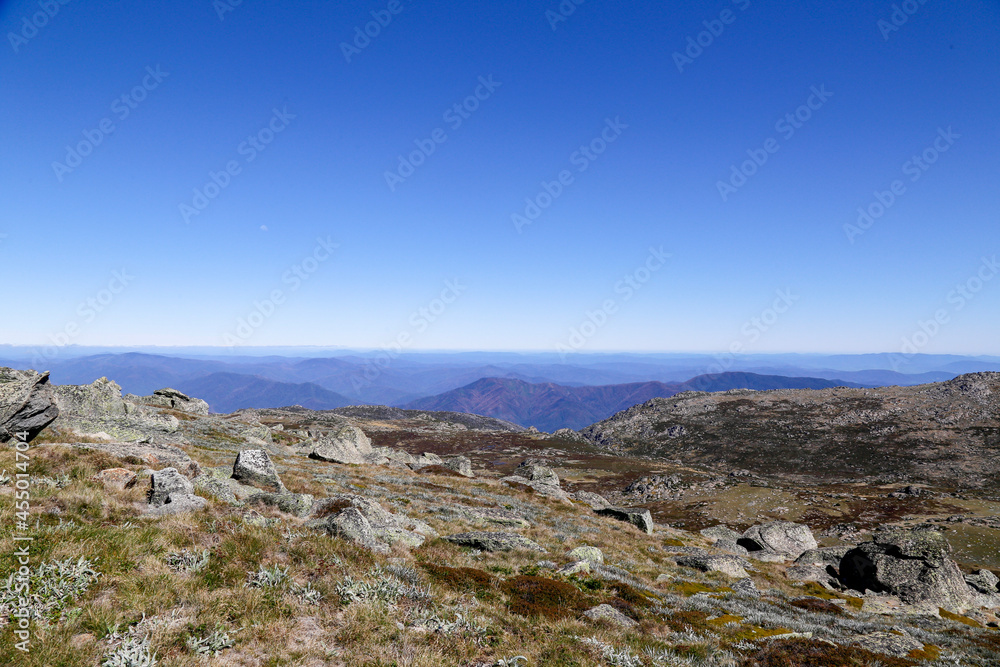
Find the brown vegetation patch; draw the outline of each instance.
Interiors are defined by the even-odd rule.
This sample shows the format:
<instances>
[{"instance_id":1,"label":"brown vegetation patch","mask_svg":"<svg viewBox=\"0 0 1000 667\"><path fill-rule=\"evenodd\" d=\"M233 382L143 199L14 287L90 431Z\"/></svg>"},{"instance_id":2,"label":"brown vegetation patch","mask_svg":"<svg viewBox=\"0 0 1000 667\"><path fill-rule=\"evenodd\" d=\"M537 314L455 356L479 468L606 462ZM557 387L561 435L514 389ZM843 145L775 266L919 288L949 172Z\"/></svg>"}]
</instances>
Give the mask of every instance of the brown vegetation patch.
<instances>
[{"instance_id":1,"label":"brown vegetation patch","mask_svg":"<svg viewBox=\"0 0 1000 667\"><path fill-rule=\"evenodd\" d=\"M811 639L794 639L788 640L772 641L755 652L745 657L742 666L747 667L866 667L873 664L881 664L887 667L910 667L917 664L911 660L876 654L854 646L838 646Z\"/></svg>"},{"instance_id":2,"label":"brown vegetation patch","mask_svg":"<svg viewBox=\"0 0 1000 667\"><path fill-rule=\"evenodd\" d=\"M441 465L431 465L420 468L416 472L419 474L430 474L457 477L464 477L463 475L451 469Z\"/></svg>"},{"instance_id":3,"label":"brown vegetation patch","mask_svg":"<svg viewBox=\"0 0 1000 667\"><path fill-rule=\"evenodd\" d=\"M495 588L495 577L489 573L475 568L465 567L451 567L426 563L421 564L432 579L457 591L474 593L478 595Z\"/></svg>"},{"instance_id":4,"label":"brown vegetation patch","mask_svg":"<svg viewBox=\"0 0 1000 667\"><path fill-rule=\"evenodd\" d=\"M554 620L575 617L588 608L586 597L573 585L563 582L536 576L519 576L503 582L501 589L510 596L510 612L520 615L531 617L542 617Z\"/></svg>"},{"instance_id":5,"label":"brown vegetation patch","mask_svg":"<svg viewBox=\"0 0 1000 667\"><path fill-rule=\"evenodd\" d=\"M835 603L825 600L812 597L805 597L790 601L792 606L809 611L829 613L840 615L844 613L840 606Z\"/></svg>"}]
</instances>

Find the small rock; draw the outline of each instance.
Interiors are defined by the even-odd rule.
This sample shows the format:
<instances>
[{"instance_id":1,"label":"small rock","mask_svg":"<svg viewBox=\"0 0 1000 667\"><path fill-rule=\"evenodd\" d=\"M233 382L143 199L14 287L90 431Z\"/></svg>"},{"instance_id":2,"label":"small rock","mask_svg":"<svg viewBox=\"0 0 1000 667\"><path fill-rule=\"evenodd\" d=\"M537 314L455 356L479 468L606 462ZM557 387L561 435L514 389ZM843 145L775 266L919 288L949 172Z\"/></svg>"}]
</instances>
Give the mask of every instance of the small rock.
<instances>
[{"instance_id":1,"label":"small rock","mask_svg":"<svg viewBox=\"0 0 1000 667\"><path fill-rule=\"evenodd\" d=\"M420 456L415 457L411 466L414 470L433 465L443 465L443 459L434 453L424 452Z\"/></svg>"},{"instance_id":2,"label":"small rock","mask_svg":"<svg viewBox=\"0 0 1000 667\"><path fill-rule=\"evenodd\" d=\"M267 452L262 449L240 451L234 464L232 477L241 482L255 486L264 490L279 493L285 492L285 488Z\"/></svg>"},{"instance_id":3,"label":"small rock","mask_svg":"<svg viewBox=\"0 0 1000 667\"><path fill-rule=\"evenodd\" d=\"M579 491L569 495L572 500L583 503L589 506L592 510L596 510L611 507L611 503L601 495L593 492L583 491Z\"/></svg>"},{"instance_id":4,"label":"small rock","mask_svg":"<svg viewBox=\"0 0 1000 667\"><path fill-rule=\"evenodd\" d=\"M743 537L742 534L723 525L716 525L699 531L701 535L705 537L710 541L714 543L723 540L728 540L735 542Z\"/></svg>"},{"instance_id":5,"label":"small rock","mask_svg":"<svg viewBox=\"0 0 1000 667\"><path fill-rule=\"evenodd\" d=\"M153 506L160 506L168 502L168 498L172 495L182 495L193 494L194 488L193 483L183 476L174 468L165 468L165 469L153 472L150 477L150 489L148 493L148 503Z\"/></svg>"},{"instance_id":6,"label":"small rock","mask_svg":"<svg viewBox=\"0 0 1000 667\"><path fill-rule=\"evenodd\" d=\"M263 492L254 494L246 499L248 504L259 503L274 507L285 513L301 518L306 517L310 512L314 503L314 496L310 494L280 493Z\"/></svg>"},{"instance_id":7,"label":"small rock","mask_svg":"<svg viewBox=\"0 0 1000 667\"><path fill-rule=\"evenodd\" d=\"M332 432L309 432L315 443L309 457L314 459L343 464L378 464L387 462L387 458L378 454L373 450L370 440L360 428L347 424Z\"/></svg>"},{"instance_id":8,"label":"small rock","mask_svg":"<svg viewBox=\"0 0 1000 667\"><path fill-rule=\"evenodd\" d=\"M815 549L818 545L808 526L786 521L774 521L751 527L743 535L739 543L751 552L760 551L771 552L792 559L798 558L806 550Z\"/></svg>"},{"instance_id":9,"label":"small rock","mask_svg":"<svg viewBox=\"0 0 1000 667\"><path fill-rule=\"evenodd\" d=\"M465 456L450 456L444 458L441 465L444 467L454 471L463 476L469 478L475 477L472 468L471 460Z\"/></svg>"},{"instance_id":10,"label":"small rock","mask_svg":"<svg viewBox=\"0 0 1000 667\"><path fill-rule=\"evenodd\" d=\"M492 552L500 551L527 550L541 552L545 552L544 548L531 540L515 534L500 532L481 532L477 531L444 536L444 539L459 545Z\"/></svg>"},{"instance_id":11,"label":"small rock","mask_svg":"<svg viewBox=\"0 0 1000 667\"><path fill-rule=\"evenodd\" d=\"M573 574L577 574L583 572L590 573L591 569L591 563L585 560L580 560L566 565L559 569L558 573L568 576Z\"/></svg>"},{"instance_id":12,"label":"small rock","mask_svg":"<svg viewBox=\"0 0 1000 667\"><path fill-rule=\"evenodd\" d=\"M629 628L639 624L635 621L608 604L601 604L584 612L584 616L589 619L595 621L606 621L619 626Z\"/></svg>"},{"instance_id":13,"label":"small rock","mask_svg":"<svg viewBox=\"0 0 1000 667\"><path fill-rule=\"evenodd\" d=\"M568 558L574 561L586 561L591 563L600 564L604 564L604 557L603 553L599 548L591 546L582 546L572 549L567 555Z\"/></svg>"},{"instance_id":14,"label":"small rock","mask_svg":"<svg viewBox=\"0 0 1000 667\"><path fill-rule=\"evenodd\" d=\"M655 526L650 511L644 508L629 508L609 507L595 511L596 513L603 516L608 516L632 524L647 534L652 534Z\"/></svg>"},{"instance_id":15,"label":"small rock","mask_svg":"<svg viewBox=\"0 0 1000 667\"><path fill-rule=\"evenodd\" d=\"M676 558L677 564L681 566L690 567L697 569L703 572L719 572L733 578L745 578L749 576L745 569L744 570L742 559L732 556L712 556L683 556Z\"/></svg>"},{"instance_id":16,"label":"small rock","mask_svg":"<svg viewBox=\"0 0 1000 667\"><path fill-rule=\"evenodd\" d=\"M542 484L555 486L559 486L560 481L556 473L549 468L545 466L535 464L528 461L523 461L514 471L514 475Z\"/></svg>"},{"instance_id":17,"label":"small rock","mask_svg":"<svg viewBox=\"0 0 1000 667\"><path fill-rule=\"evenodd\" d=\"M172 493L167 497L166 502L160 505L151 505L145 510L145 514L153 516L162 516L200 510L207 505L207 500L192 493Z\"/></svg>"},{"instance_id":18,"label":"small rock","mask_svg":"<svg viewBox=\"0 0 1000 667\"><path fill-rule=\"evenodd\" d=\"M988 570L981 569L964 576L965 581L974 589L979 592L985 594L997 594L998 590L997 584L1000 580L994 573Z\"/></svg>"}]
</instances>

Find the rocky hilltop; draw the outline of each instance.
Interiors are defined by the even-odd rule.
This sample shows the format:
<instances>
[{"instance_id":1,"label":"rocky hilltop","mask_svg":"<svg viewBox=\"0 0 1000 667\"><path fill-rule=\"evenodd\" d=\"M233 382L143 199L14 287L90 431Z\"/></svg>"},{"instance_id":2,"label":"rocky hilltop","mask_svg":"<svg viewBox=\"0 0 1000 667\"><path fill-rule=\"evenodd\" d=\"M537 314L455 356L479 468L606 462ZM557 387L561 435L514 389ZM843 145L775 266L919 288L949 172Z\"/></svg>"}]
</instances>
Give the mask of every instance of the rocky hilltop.
<instances>
[{"instance_id":1,"label":"rocky hilltop","mask_svg":"<svg viewBox=\"0 0 1000 667\"><path fill-rule=\"evenodd\" d=\"M583 434L598 445L620 453L653 456L733 470L745 470L764 475L792 476L799 481L921 482L946 487L997 491L1000 477L1000 373L977 373L960 376L947 382L906 387L837 388L818 390L730 391L718 393L686 392L667 399L652 399L584 429Z\"/></svg>"},{"instance_id":2,"label":"rocky hilltop","mask_svg":"<svg viewBox=\"0 0 1000 667\"><path fill-rule=\"evenodd\" d=\"M11 558L0 565L0 664L150 667L154 665L459 665L464 667L559 666L886 666L1000 664L999 503L927 485L814 483L807 488L741 471L622 455L566 429L549 435L481 417L370 406L318 412L297 406L211 415L205 402L167 387L146 396L126 395L111 379L80 386L51 386L45 374L1 369L0 419L10 444L0 449L0 468L29 475L27 510L15 474L0 473L0 507L7 518L24 511L14 533L31 538L25 571ZM949 423L959 434L991 419L996 378L988 374L916 389L905 405L919 405L926 423ZM657 410L673 410L674 441L710 424L708 402L789 400L792 392L674 396L665 407L654 401L616 416L621 425ZM0 539L11 554L20 547L6 531ZM685 423L677 423L676 406L690 403ZM14 442L31 461L18 468ZM646 425L656 446L665 429ZM902 418L885 396L880 409Z\"/></svg>"}]
</instances>

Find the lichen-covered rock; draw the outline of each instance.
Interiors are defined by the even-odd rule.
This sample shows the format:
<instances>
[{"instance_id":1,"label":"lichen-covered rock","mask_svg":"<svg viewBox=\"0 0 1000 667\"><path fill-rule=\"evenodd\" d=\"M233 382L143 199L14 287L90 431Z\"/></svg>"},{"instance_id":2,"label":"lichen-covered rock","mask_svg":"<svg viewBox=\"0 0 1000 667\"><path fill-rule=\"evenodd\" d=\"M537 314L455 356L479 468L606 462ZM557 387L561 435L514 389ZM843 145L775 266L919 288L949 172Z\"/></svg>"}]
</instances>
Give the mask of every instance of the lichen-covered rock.
<instances>
[{"instance_id":1,"label":"lichen-covered rock","mask_svg":"<svg viewBox=\"0 0 1000 667\"><path fill-rule=\"evenodd\" d=\"M529 522L521 516L512 511L500 508L488 507L472 507L456 505L442 507L441 510L458 515L474 523L486 523L509 527L526 528L530 526Z\"/></svg>"},{"instance_id":2,"label":"lichen-covered rock","mask_svg":"<svg viewBox=\"0 0 1000 667\"><path fill-rule=\"evenodd\" d=\"M964 576L966 583L978 592L983 594L994 595L998 594L998 583L1000 580L994 573L988 570L981 569Z\"/></svg>"},{"instance_id":3,"label":"lichen-covered rock","mask_svg":"<svg viewBox=\"0 0 1000 667\"><path fill-rule=\"evenodd\" d=\"M727 576L740 579L747 578L748 574L744 567L745 561L735 556L713 555L702 556L690 555L676 558L677 565L694 568L704 572L719 572Z\"/></svg>"},{"instance_id":4,"label":"lichen-covered rock","mask_svg":"<svg viewBox=\"0 0 1000 667\"><path fill-rule=\"evenodd\" d=\"M319 460L343 464L380 464L386 462L387 458L378 454L373 450L370 440L361 429L349 424L345 424L338 429L327 432L310 432L311 437L315 443L309 456Z\"/></svg>"},{"instance_id":5,"label":"lichen-covered rock","mask_svg":"<svg viewBox=\"0 0 1000 667\"><path fill-rule=\"evenodd\" d=\"M593 621L604 621L609 622L615 625L628 628L638 625L638 623L613 607L608 604L601 604L584 612L583 615L587 618Z\"/></svg>"},{"instance_id":6,"label":"lichen-covered rock","mask_svg":"<svg viewBox=\"0 0 1000 667\"><path fill-rule=\"evenodd\" d=\"M49 383L49 376L47 372L39 374L34 371L22 371L4 367L0 371L0 442L6 442L12 439L23 439L29 441L57 418L59 414L52 387Z\"/></svg>"},{"instance_id":7,"label":"lichen-covered rock","mask_svg":"<svg viewBox=\"0 0 1000 667\"><path fill-rule=\"evenodd\" d=\"M529 461L523 461L514 471L514 475L542 484L555 486L559 486L560 481L556 473L549 468L545 466L535 464Z\"/></svg>"},{"instance_id":8,"label":"lichen-covered rock","mask_svg":"<svg viewBox=\"0 0 1000 667\"><path fill-rule=\"evenodd\" d=\"M150 488L148 494L148 503L156 507L167 503L171 495L186 495L193 494L194 490L192 482L179 473L175 468L167 468L153 472L150 477Z\"/></svg>"},{"instance_id":9,"label":"lichen-covered rock","mask_svg":"<svg viewBox=\"0 0 1000 667\"><path fill-rule=\"evenodd\" d=\"M906 604L932 603L945 608L960 609L968 606L972 598L972 593L957 564L950 558L951 547L942 533L933 526L925 524L912 529L893 528L876 531L872 536L872 541L860 544L845 555L840 566L841 579L849 588L861 591L885 592L898 597Z\"/></svg>"},{"instance_id":10,"label":"lichen-covered rock","mask_svg":"<svg viewBox=\"0 0 1000 667\"><path fill-rule=\"evenodd\" d=\"M421 521L412 519L400 513L396 514L387 511L378 503L368 498L350 494L340 494L313 502L311 514L314 518L305 524L310 527L325 530L331 534L350 537L362 534L350 531L364 529L365 540L355 539L360 544L371 549L373 544L380 545L376 550L382 552L388 550L389 545L398 543L408 547L418 547L429 537L435 537L436 533L430 526ZM365 520L365 524L359 523L353 511L342 517L348 509L356 510Z\"/></svg>"},{"instance_id":11,"label":"lichen-covered rock","mask_svg":"<svg viewBox=\"0 0 1000 667\"><path fill-rule=\"evenodd\" d=\"M160 505L151 505L146 509L144 513L149 516L161 516L196 511L203 508L208 504L205 499L191 493L175 493L170 495L164 503Z\"/></svg>"},{"instance_id":12,"label":"lichen-covered rock","mask_svg":"<svg viewBox=\"0 0 1000 667\"><path fill-rule=\"evenodd\" d=\"M164 388L155 391L149 396L126 395L124 399L130 402L158 406L193 414L205 416L209 415L209 406L207 402L201 399L191 397L177 390L170 388Z\"/></svg>"},{"instance_id":13,"label":"lichen-covered rock","mask_svg":"<svg viewBox=\"0 0 1000 667\"><path fill-rule=\"evenodd\" d=\"M239 452L234 464L232 477L237 480L246 484L252 485L267 491L278 493L284 492L285 488L268 453L262 449L244 450Z\"/></svg>"},{"instance_id":14,"label":"lichen-covered rock","mask_svg":"<svg viewBox=\"0 0 1000 667\"><path fill-rule=\"evenodd\" d=\"M717 525L700 530L700 534L705 537L710 541L714 543L723 540L728 540L735 542L742 538L742 534L723 525Z\"/></svg>"},{"instance_id":15,"label":"lichen-covered rock","mask_svg":"<svg viewBox=\"0 0 1000 667\"><path fill-rule=\"evenodd\" d=\"M175 416L162 413L158 408L125 400L117 383L103 377L87 385L62 385L54 387L54 397L59 409L59 417L55 424L60 428L65 427L84 435L105 434L115 441L148 441L162 438L177 431L180 422Z\"/></svg>"},{"instance_id":16,"label":"lichen-covered rock","mask_svg":"<svg viewBox=\"0 0 1000 667\"><path fill-rule=\"evenodd\" d=\"M798 558L806 550L815 549L818 545L810 529L806 525L785 521L773 521L764 524L753 526L744 533L739 543L747 548L749 552L762 551L773 553L792 559Z\"/></svg>"},{"instance_id":17,"label":"lichen-covered rock","mask_svg":"<svg viewBox=\"0 0 1000 667\"><path fill-rule=\"evenodd\" d=\"M416 457L412 457L413 461L409 464L414 470L418 470L421 468L434 465L442 465L443 459L439 456L430 452L425 452Z\"/></svg>"},{"instance_id":18,"label":"lichen-covered rock","mask_svg":"<svg viewBox=\"0 0 1000 667\"><path fill-rule=\"evenodd\" d=\"M591 563L604 564L604 557L603 553L599 548L591 546L581 546L573 549L567 554L568 558L574 561L586 561Z\"/></svg>"},{"instance_id":19,"label":"lichen-covered rock","mask_svg":"<svg viewBox=\"0 0 1000 667\"><path fill-rule=\"evenodd\" d=\"M838 567L846 554L853 547L847 546L835 546L810 549L802 553L795 561L795 565L818 565Z\"/></svg>"},{"instance_id":20,"label":"lichen-covered rock","mask_svg":"<svg viewBox=\"0 0 1000 667\"><path fill-rule=\"evenodd\" d=\"M595 511L597 514L614 518L618 520L632 524L647 534L652 534L655 527L650 511L645 508L631 508L609 507Z\"/></svg>"},{"instance_id":21,"label":"lichen-covered rock","mask_svg":"<svg viewBox=\"0 0 1000 667\"><path fill-rule=\"evenodd\" d=\"M586 504L593 510L603 509L613 506L610 502L600 494L586 491L578 491L568 495L572 500Z\"/></svg>"},{"instance_id":22,"label":"lichen-covered rock","mask_svg":"<svg viewBox=\"0 0 1000 667\"><path fill-rule=\"evenodd\" d=\"M568 564L558 569L558 573L567 576L583 573L591 573L591 562L584 560L580 560Z\"/></svg>"},{"instance_id":23,"label":"lichen-covered rock","mask_svg":"<svg viewBox=\"0 0 1000 667\"><path fill-rule=\"evenodd\" d=\"M442 466L456 472L460 475L469 478L475 477L472 468L471 461L467 456L452 456L444 457L442 461Z\"/></svg>"},{"instance_id":24,"label":"lichen-covered rock","mask_svg":"<svg viewBox=\"0 0 1000 667\"><path fill-rule=\"evenodd\" d=\"M456 544L490 552L520 550L525 550L541 552L545 552L544 548L531 540L515 534L500 532L466 532L442 537L446 540Z\"/></svg>"},{"instance_id":25,"label":"lichen-covered rock","mask_svg":"<svg viewBox=\"0 0 1000 667\"><path fill-rule=\"evenodd\" d=\"M313 495L308 494L282 493L265 492L253 494L246 499L247 504L259 503L277 508L281 511L301 518L310 514L315 499Z\"/></svg>"},{"instance_id":26,"label":"lichen-covered rock","mask_svg":"<svg viewBox=\"0 0 1000 667\"><path fill-rule=\"evenodd\" d=\"M501 478L500 482L512 487L530 491L544 497L556 499L570 503L569 494L560 487L541 480L531 480L527 478L516 475Z\"/></svg>"}]
</instances>

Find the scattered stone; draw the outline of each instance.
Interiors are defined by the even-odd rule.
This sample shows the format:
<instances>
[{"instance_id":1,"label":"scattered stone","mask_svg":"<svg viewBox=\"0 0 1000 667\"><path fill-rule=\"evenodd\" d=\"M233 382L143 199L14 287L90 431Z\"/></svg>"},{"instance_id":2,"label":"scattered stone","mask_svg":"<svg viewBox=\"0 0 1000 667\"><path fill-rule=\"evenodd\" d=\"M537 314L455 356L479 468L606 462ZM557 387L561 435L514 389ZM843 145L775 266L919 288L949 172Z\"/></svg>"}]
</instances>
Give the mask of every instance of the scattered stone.
<instances>
[{"instance_id":1,"label":"scattered stone","mask_svg":"<svg viewBox=\"0 0 1000 667\"><path fill-rule=\"evenodd\" d=\"M356 507L348 507L332 518L325 524L329 533L352 541L371 551L378 553L389 554L390 548L387 543L377 538L374 529L364 515Z\"/></svg>"},{"instance_id":2,"label":"scattered stone","mask_svg":"<svg viewBox=\"0 0 1000 667\"><path fill-rule=\"evenodd\" d=\"M763 551L793 559L797 558L806 550L815 549L818 545L808 526L786 521L774 521L751 527L744 534L738 543L748 549L752 556L757 557L754 552Z\"/></svg>"},{"instance_id":3,"label":"scattered stone","mask_svg":"<svg viewBox=\"0 0 1000 667\"><path fill-rule=\"evenodd\" d=\"M48 372L40 374L34 371L22 371L4 367L0 371L0 442L7 442L12 439L20 440L24 434L25 440L31 441L47 426L57 419L60 413L49 378Z\"/></svg>"},{"instance_id":4,"label":"scattered stone","mask_svg":"<svg viewBox=\"0 0 1000 667\"><path fill-rule=\"evenodd\" d=\"M544 481L532 480L516 475L501 478L499 481L511 487L532 492L540 496L560 500L570 504L569 495L560 486L550 484Z\"/></svg>"},{"instance_id":5,"label":"scattered stone","mask_svg":"<svg viewBox=\"0 0 1000 667\"><path fill-rule=\"evenodd\" d=\"M423 452L419 457L414 457L411 466L414 470L418 470L421 468L433 465L442 465L443 461L442 458L435 454L430 452Z\"/></svg>"},{"instance_id":6,"label":"scattered stone","mask_svg":"<svg viewBox=\"0 0 1000 667\"><path fill-rule=\"evenodd\" d=\"M301 518L309 515L314 503L314 496L310 494L278 493L265 492L252 495L245 500L248 504L259 503L274 507L285 513Z\"/></svg>"},{"instance_id":7,"label":"scattered stone","mask_svg":"<svg viewBox=\"0 0 1000 667\"><path fill-rule=\"evenodd\" d=\"M836 546L805 550L795 561L795 565L818 565L838 567L846 554L853 547L845 546Z\"/></svg>"},{"instance_id":8,"label":"scattered stone","mask_svg":"<svg viewBox=\"0 0 1000 667\"><path fill-rule=\"evenodd\" d=\"M558 573L568 576L573 574L586 573L590 573L591 569L591 562L584 560L579 560L564 566L558 570Z\"/></svg>"},{"instance_id":9,"label":"scattered stone","mask_svg":"<svg viewBox=\"0 0 1000 667\"><path fill-rule=\"evenodd\" d=\"M711 542L715 543L725 539L734 543L743 537L742 534L723 525L716 525L699 531L701 535L705 537Z\"/></svg>"},{"instance_id":10,"label":"scattered stone","mask_svg":"<svg viewBox=\"0 0 1000 667\"><path fill-rule=\"evenodd\" d=\"M462 476L469 478L475 477L472 468L471 460L465 456L450 456L444 458L441 465L457 473Z\"/></svg>"},{"instance_id":11,"label":"scattered stone","mask_svg":"<svg viewBox=\"0 0 1000 667\"><path fill-rule=\"evenodd\" d=\"M136 484L138 477L134 472L124 468L109 468L101 471L94 475L94 479L103 483L106 488L111 488L119 490L123 490L131 488Z\"/></svg>"},{"instance_id":12,"label":"scattered stone","mask_svg":"<svg viewBox=\"0 0 1000 667\"><path fill-rule=\"evenodd\" d=\"M567 554L568 558L575 561L586 561L591 563L604 564L604 557L603 553L599 548L591 546L581 546L573 549Z\"/></svg>"},{"instance_id":13,"label":"scattered stone","mask_svg":"<svg viewBox=\"0 0 1000 667\"><path fill-rule=\"evenodd\" d=\"M161 516L196 511L204 508L207 504L207 500L192 493L172 493L167 498L165 502L161 505L152 505L146 509L145 514L151 516Z\"/></svg>"},{"instance_id":14,"label":"scattered stone","mask_svg":"<svg viewBox=\"0 0 1000 667\"><path fill-rule=\"evenodd\" d=\"M500 532L481 532L477 531L444 536L444 539L456 544L490 552L520 550L527 550L541 552L545 552L544 548L531 540L515 534Z\"/></svg>"},{"instance_id":15,"label":"scattered stone","mask_svg":"<svg viewBox=\"0 0 1000 667\"><path fill-rule=\"evenodd\" d=\"M413 456L406 451L389 447L380 446L372 448L373 453L384 458L388 459L391 468L393 463L400 463L408 468L414 464L416 460Z\"/></svg>"},{"instance_id":16,"label":"scattered stone","mask_svg":"<svg viewBox=\"0 0 1000 667\"><path fill-rule=\"evenodd\" d=\"M971 601L971 591L956 563L950 558L951 547L942 533L929 524L924 524L913 529L891 528L876 531L872 536L872 541L860 544L845 555L840 567L841 578L848 587L857 590L896 595L906 604L931 603L948 608L966 608Z\"/></svg>"},{"instance_id":17,"label":"scattered stone","mask_svg":"<svg viewBox=\"0 0 1000 667\"><path fill-rule=\"evenodd\" d=\"M446 506L444 509L475 523L489 523L508 527L523 528L529 527L530 523L519 515L506 509L491 507L472 507L456 505L454 506Z\"/></svg>"},{"instance_id":18,"label":"scattered stone","mask_svg":"<svg viewBox=\"0 0 1000 667\"><path fill-rule=\"evenodd\" d=\"M609 507L595 511L597 514L614 518L618 520L630 523L638 528L647 534L652 534L655 526L650 511L644 508L631 508Z\"/></svg>"},{"instance_id":19,"label":"scattered stone","mask_svg":"<svg viewBox=\"0 0 1000 667\"><path fill-rule=\"evenodd\" d=\"M709 556L682 556L675 559L678 565L697 569L703 572L719 572L727 576L740 579L747 578L748 574L744 568L745 561L735 556L727 556L711 555Z\"/></svg>"},{"instance_id":20,"label":"scattered stone","mask_svg":"<svg viewBox=\"0 0 1000 667\"><path fill-rule=\"evenodd\" d=\"M613 607L608 604L601 604L584 612L584 616L593 621L606 621L619 626L628 628L636 626L638 623Z\"/></svg>"},{"instance_id":21,"label":"scattered stone","mask_svg":"<svg viewBox=\"0 0 1000 667\"><path fill-rule=\"evenodd\" d=\"M963 577L967 584L977 591L984 594L998 594L998 588L997 584L1000 580L994 573L988 570L981 569Z\"/></svg>"},{"instance_id":22,"label":"scattered stone","mask_svg":"<svg viewBox=\"0 0 1000 667\"><path fill-rule=\"evenodd\" d=\"M165 414L157 407L124 399L118 384L103 377L87 385L62 385L53 387L55 402L59 409L59 416L54 425L88 436L100 433L117 441L161 442L166 435L176 433L180 421L173 415Z\"/></svg>"},{"instance_id":23,"label":"scattered stone","mask_svg":"<svg viewBox=\"0 0 1000 667\"><path fill-rule=\"evenodd\" d=\"M604 509L612 506L610 502L604 497L597 493L586 491L579 491L568 495L572 500L586 504L593 510Z\"/></svg>"},{"instance_id":24,"label":"scattered stone","mask_svg":"<svg viewBox=\"0 0 1000 667\"><path fill-rule=\"evenodd\" d=\"M285 488L267 452L261 448L253 450L244 450L240 451L234 464L232 477L241 482L255 486L264 490L279 493L285 492Z\"/></svg>"},{"instance_id":25,"label":"scattered stone","mask_svg":"<svg viewBox=\"0 0 1000 667\"><path fill-rule=\"evenodd\" d=\"M560 486L560 481L556 473L546 466L538 465L525 460L514 471L513 475L541 484L556 486Z\"/></svg>"},{"instance_id":26,"label":"scattered stone","mask_svg":"<svg viewBox=\"0 0 1000 667\"><path fill-rule=\"evenodd\" d=\"M365 497L349 494L340 494L327 498L321 499L312 504L312 514L315 518L305 523L308 527L325 530L329 533L346 537L371 550L387 553L390 545L398 543L408 547L418 547L429 537L436 537L436 532L426 523L411 519L402 514L395 514L386 510L378 503ZM364 519L364 523L359 522L354 513L347 510L355 510Z\"/></svg>"},{"instance_id":27,"label":"scattered stone","mask_svg":"<svg viewBox=\"0 0 1000 667\"><path fill-rule=\"evenodd\" d=\"M209 414L209 404L203 400L190 397L180 391L170 388L165 388L154 391L152 395L147 397L136 397L140 401L153 405L165 407L183 412L205 416Z\"/></svg>"},{"instance_id":28,"label":"scattered stone","mask_svg":"<svg viewBox=\"0 0 1000 667\"><path fill-rule=\"evenodd\" d=\"M148 503L153 506L160 506L170 502L170 495L193 495L194 489L192 482L182 475L174 468L166 468L155 472L150 477L150 489L148 493Z\"/></svg>"},{"instance_id":29,"label":"scattered stone","mask_svg":"<svg viewBox=\"0 0 1000 667\"><path fill-rule=\"evenodd\" d=\"M342 464L381 464L387 462L387 458L375 452L372 447L370 440L361 429L349 424L345 424L335 431L327 432L310 432L310 437L316 442L308 457L315 459Z\"/></svg>"}]
</instances>

